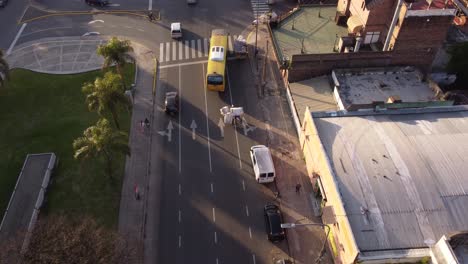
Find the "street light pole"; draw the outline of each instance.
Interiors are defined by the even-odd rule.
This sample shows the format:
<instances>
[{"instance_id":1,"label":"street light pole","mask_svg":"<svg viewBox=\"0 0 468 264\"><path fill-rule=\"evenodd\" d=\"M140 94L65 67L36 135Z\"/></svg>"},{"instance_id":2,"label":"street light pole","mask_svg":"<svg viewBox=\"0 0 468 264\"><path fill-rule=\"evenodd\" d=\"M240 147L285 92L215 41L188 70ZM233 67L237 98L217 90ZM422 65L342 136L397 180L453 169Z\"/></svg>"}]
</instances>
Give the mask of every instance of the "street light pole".
<instances>
[{"instance_id":1,"label":"street light pole","mask_svg":"<svg viewBox=\"0 0 468 264\"><path fill-rule=\"evenodd\" d=\"M258 31L258 23L259 25L258 16L258 11L257 9L256 16L256 27L255 42L255 50L254 55L256 59L257 56L257 52L258 54L257 47Z\"/></svg>"}]
</instances>

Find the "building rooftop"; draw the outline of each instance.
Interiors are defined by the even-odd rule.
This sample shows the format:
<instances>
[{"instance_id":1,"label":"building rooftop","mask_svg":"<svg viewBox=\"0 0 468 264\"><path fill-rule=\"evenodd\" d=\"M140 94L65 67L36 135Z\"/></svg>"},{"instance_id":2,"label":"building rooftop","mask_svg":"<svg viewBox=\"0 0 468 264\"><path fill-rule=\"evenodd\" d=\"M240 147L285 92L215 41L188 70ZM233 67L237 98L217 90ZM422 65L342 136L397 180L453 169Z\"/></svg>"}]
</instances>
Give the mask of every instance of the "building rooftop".
<instances>
[{"instance_id":1,"label":"building rooftop","mask_svg":"<svg viewBox=\"0 0 468 264\"><path fill-rule=\"evenodd\" d=\"M333 117L328 113L312 113L321 140L330 162L357 245L361 252L379 250L427 248L428 244L436 242L442 235L455 231L468 229L468 137L468 106L463 106L442 108L383 111L376 114L372 112L336 113L337 117Z\"/></svg>"},{"instance_id":2,"label":"building rooftop","mask_svg":"<svg viewBox=\"0 0 468 264\"><path fill-rule=\"evenodd\" d=\"M327 53L334 53L333 49L337 40L337 36L339 37L348 35L347 28L342 26L337 26L334 20L336 13L336 6L314 6L310 7L302 7L279 24L277 28L273 28L273 40L277 45L280 58L286 56L291 59L292 55L304 53L308 54Z\"/></svg>"},{"instance_id":3,"label":"building rooftop","mask_svg":"<svg viewBox=\"0 0 468 264\"><path fill-rule=\"evenodd\" d=\"M427 10L448 9L453 9L455 8L454 4L452 0L434 0L430 1L424 0L418 0L413 3L409 4L409 10Z\"/></svg>"},{"instance_id":4,"label":"building rooftop","mask_svg":"<svg viewBox=\"0 0 468 264\"><path fill-rule=\"evenodd\" d=\"M366 105L375 102L385 102L390 96L398 96L404 102L426 102L436 100L434 91L432 91L427 82L422 81L423 75L418 71L411 67L402 67L385 69L381 68L367 69L352 69L334 70L333 72L339 84L338 90L341 101L346 109L352 105Z\"/></svg>"},{"instance_id":5,"label":"building rooftop","mask_svg":"<svg viewBox=\"0 0 468 264\"><path fill-rule=\"evenodd\" d=\"M334 111L339 110L333 96L333 89L330 84L329 76L321 76L317 77L298 82L290 83L289 85L291 93L301 124L302 124L305 112L307 107L309 107L309 110L313 112L324 111Z\"/></svg>"}]
</instances>

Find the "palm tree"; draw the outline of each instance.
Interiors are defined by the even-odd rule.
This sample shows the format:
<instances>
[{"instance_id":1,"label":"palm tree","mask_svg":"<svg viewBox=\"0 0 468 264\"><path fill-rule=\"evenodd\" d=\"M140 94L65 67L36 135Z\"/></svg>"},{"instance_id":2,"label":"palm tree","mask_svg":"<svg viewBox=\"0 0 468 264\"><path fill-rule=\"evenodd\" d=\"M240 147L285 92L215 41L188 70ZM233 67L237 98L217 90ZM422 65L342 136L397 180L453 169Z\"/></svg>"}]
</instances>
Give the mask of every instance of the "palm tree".
<instances>
[{"instance_id":1,"label":"palm tree","mask_svg":"<svg viewBox=\"0 0 468 264\"><path fill-rule=\"evenodd\" d=\"M98 77L93 83L85 83L82 89L86 96L86 102L90 111L97 111L98 115L102 115L106 112L110 113L117 128L120 129L118 118L118 112L119 106L123 106L129 108L131 107L131 103L127 96L122 92L121 85L122 85L120 76L117 75L111 72L106 72L103 79Z\"/></svg>"},{"instance_id":2,"label":"palm tree","mask_svg":"<svg viewBox=\"0 0 468 264\"><path fill-rule=\"evenodd\" d=\"M113 130L108 120L102 117L95 125L88 128L83 132L83 136L75 139L73 143L74 153L74 159L83 160L91 158L100 157L102 154L106 163L106 168L107 174L112 181L113 179L113 175L112 171L113 163L113 156L118 153L121 154L130 155L130 149L128 143L128 136L125 132Z\"/></svg>"},{"instance_id":3,"label":"palm tree","mask_svg":"<svg viewBox=\"0 0 468 264\"><path fill-rule=\"evenodd\" d=\"M3 57L4 55L2 50L0 50L0 87L3 87L4 85L5 80L8 80L9 78L9 66L5 58Z\"/></svg>"},{"instance_id":4,"label":"palm tree","mask_svg":"<svg viewBox=\"0 0 468 264\"><path fill-rule=\"evenodd\" d=\"M122 71L122 67L125 65L127 59L131 57L127 54L134 50L131 46L130 41L126 40L120 40L116 37L112 37L110 41L106 44L99 46L97 50L97 54L103 56L105 60L103 67L105 69L114 64L116 65L117 72L121 77L123 82L124 80ZM125 83L123 87L125 89Z\"/></svg>"}]
</instances>

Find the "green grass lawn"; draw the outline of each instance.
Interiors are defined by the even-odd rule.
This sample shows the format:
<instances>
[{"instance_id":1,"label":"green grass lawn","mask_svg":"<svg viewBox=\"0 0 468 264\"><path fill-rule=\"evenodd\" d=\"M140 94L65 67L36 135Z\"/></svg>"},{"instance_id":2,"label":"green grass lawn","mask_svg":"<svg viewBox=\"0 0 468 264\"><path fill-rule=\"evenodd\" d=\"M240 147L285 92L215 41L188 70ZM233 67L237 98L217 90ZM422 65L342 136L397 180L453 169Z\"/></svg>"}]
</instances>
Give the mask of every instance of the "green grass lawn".
<instances>
[{"instance_id":1,"label":"green grass lawn","mask_svg":"<svg viewBox=\"0 0 468 264\"><path fill-rule=\"evenodd\" d=\"M104 164L93 161L86 161L82 163L74 159L72 143L74 139L81 136L84 130L95 123L99 118L97 114L88 111L81 88L83 83L92 81L99 76L103 76L103 71L95 71L81 74L69 75L53 75L37 73L26 70L16 69L11 71L11 78L6 87L0 90L0 217L4 213L27 153L36 153L53 152L58 156L59 164L53 175L52 182L47 194L47 203L44 212L49 213L64 213L70 215L81 214L88 214L96 218L99 222L111 227L115 227L117 223L122 179L124 168L124 156L118 157L115 175L118 179L114 185L110 184L104 172ZM124 69L126 82L128 86L133 82L135 66L129 63ZM130 112L122 111L120 115L122 129L128 133L130 122Z\"/></svg>"}]
</instances>

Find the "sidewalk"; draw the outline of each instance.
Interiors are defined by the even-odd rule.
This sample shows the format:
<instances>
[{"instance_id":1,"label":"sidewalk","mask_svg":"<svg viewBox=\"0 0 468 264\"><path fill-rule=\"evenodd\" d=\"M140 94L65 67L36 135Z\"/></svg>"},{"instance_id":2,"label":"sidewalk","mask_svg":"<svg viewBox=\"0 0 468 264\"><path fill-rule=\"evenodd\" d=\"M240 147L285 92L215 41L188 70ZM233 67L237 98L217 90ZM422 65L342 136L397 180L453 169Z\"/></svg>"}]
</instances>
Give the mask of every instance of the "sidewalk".
<instances>
[{"instance_id":1,"label":"sidewalk","mask_svg":"<svg viewBox=\"0 0 468 264\"><path fill-rule=\"evenodd\" d=\"M147 200L147 192L149 184L148 171L150 163L150 147L151 135L149 131L142 132L139 121L147 118L152 121L153 105L153 80L155 65L154 60L148 58L152 57L152 51L132 40L133 55L137 65L137 74L131 125L129 136L129 144L131 148L131 156L126 159L125 174L123 181L120 205L118 230L133 245L138 245L138 250L142 253L144 243L155 243L155 241L149 241L144 237L146 210L147 206L154 207L153 200ZM95 54L98 45L105 43L108 38L94 36L85 38L77 37L46 38L31 42L24 43L16 47L6 59L12 68L23 68L38 72L53 74L70 74L90 71L100 69L103 63L103 59ZM135 186L139 187L141 199L135 200ZM142 258L135 263L143 263ZM119 39L131 39L123 37ZM154 248L152 254L156 254Z\"/></svg>"},{"instance_id":2,"label":"sidewalk","mask_svg":"<svg viewBox=\"0 0 468 264\"><path fill-rule=\"evenodd\" d=\"M269 32L266 24L259 24L257 40L258 54L254 59L255 29L246 42L251 46L249 51L252 68L256 77L257 90L264 114L265 122L269 124L273 131L269 132L267 141L273 152L278 176L276 182L280 195L280 206L284 216L284 222L291 223L321 223L320 219L314 216L314 210L317 211L318 205L314 204L315 200L311 183L307 175L305 164L302 158L302 153L296 131L286 98L286 89L277 65L277 61ZM290 256L298 263L315 263L321 253L325 240L325 232L322 227L310 225L287 229L287 234ZM327 245L325 245L326 250L324 255L319 263L333 263ZM300 192L296 192L296 184L301 184Z\"/></svg>"}]
</instances>

